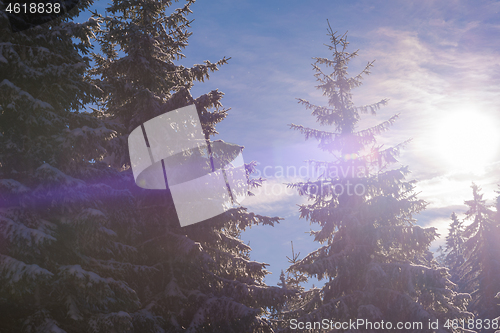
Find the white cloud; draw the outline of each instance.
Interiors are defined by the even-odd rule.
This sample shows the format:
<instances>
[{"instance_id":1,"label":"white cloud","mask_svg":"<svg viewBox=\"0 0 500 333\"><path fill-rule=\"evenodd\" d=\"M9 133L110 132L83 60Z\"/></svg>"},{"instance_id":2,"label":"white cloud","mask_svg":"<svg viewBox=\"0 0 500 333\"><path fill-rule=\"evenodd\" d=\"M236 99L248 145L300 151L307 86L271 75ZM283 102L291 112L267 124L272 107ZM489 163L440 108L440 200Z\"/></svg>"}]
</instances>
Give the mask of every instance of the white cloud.
<instances>
[{"instance_id":1,"label":"white cloud","mask_svg":"<svg viewBox=\"0 0 500 333\"><path fill-rule=\"evenodd\" d=\"M297 190L288 187L285 183L293 182L293 179L279 178L270 178L265 181L261 187L251 190L255 195L246 198L241 204L246 207L251 211L260 214L277 215L283 217L298 216L298 209L297 204L307 202L297 194Z\"/></svg>"}]
</instances>

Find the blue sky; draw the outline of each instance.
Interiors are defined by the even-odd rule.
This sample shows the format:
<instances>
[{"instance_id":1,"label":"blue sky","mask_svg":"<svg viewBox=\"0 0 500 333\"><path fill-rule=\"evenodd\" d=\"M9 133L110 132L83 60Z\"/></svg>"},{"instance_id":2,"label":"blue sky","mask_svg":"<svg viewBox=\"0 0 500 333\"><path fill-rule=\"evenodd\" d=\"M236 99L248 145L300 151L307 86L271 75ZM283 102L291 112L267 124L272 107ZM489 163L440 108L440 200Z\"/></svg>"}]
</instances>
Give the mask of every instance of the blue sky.
<instances>
[{"instance_id":1,"label":"blue sky","mask_svg":"<svg viewBox=\"0 0 500 333\"><path fill-rule=\"evenodd\" d=\"M326 105L326 101L316 89L311 65L313 57L331 57L324 44L329 42L327 34L327 18L333 29L341 33L348 31L351 52L359 48L359 56L351 63L349 73L356 74L368 61L376 60L371 75L366 78L363 85L353 91L354 102L359 105L372 103L387 97L391 101L376 116L366 115L360 125L361 129L385 120L399 112L400 118L390 131L381 136L379 142L389 146L413 138L403 152L398 164L408 165L412 171L410 178L418 181L419 197L429 202L428 209L417 217L419 225L436 227L445 237L450 214L454 211L461 216L466 210L463 202L471 197L471 181L481 186L486 198L492 200L500 180L500 138L497 133L500 126L500 1L420 1L340 1L259 1L199 0L192 7L192 35L182 64L189 66L207 60L216 61L224 56L231 57L229 64L222 66L207 82L196 85L193 90L195 97L216 88L225 93L223 105L232 109L229 116L218 127L220 139L245 146L244 155L245 161L257 160L262 173L267 166L267 186L243 204L256 213L285 217L284 221L277 227L255 227L244 233L243 239L253 247L252 259L268 263L273 274L266 279L268 284L276 284L280 270L287 267L286 257L291 255L290 240L302 257L318 246L306 232L317 227L299 219L297 205L304 202L302 198L285 191L282 184L294 180L292 170L298 170L309 159L328 160L328 156L321 152L314 141L305 141L301 135L289 129L288 124L293 123L318 128L310 112L297 103L296 98L303 98L320 105ZM279 170L289 167L289 178L279 176ZM443 242L442 238L433 244L433 249ZM97 2L96 7L101 8L106 2Z\"/></svg>"}]
</instances>

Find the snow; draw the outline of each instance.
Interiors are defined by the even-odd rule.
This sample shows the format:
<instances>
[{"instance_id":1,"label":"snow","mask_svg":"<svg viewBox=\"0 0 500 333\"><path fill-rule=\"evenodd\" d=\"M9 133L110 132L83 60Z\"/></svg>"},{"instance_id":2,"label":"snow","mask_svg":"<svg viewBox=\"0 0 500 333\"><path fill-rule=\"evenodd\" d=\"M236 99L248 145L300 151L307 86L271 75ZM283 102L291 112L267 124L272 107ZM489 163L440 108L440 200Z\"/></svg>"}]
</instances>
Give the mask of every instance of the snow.
<instances>
[{"instance_id":1,"label":"snow","mask_svg":"<svg viewBox=\"0 0 500 333\"><path fill-rule=\"evenodd\" d=\"M45 52L50 54L50 50L44 47L38 46L37 49L38 50L42 52Z\"/></svg>"},{"instance_id":2,"label":"snow","mask_svg":"<svg viewBox=\"0 0 500 333\"><path fill-rule=\"evenodd\" d=\"M166 287L165 294L168 297L179 297L183 299L186 299L186 297L182 292L177 283L175 279L172 279L168 284Z\"/></svg>"},{"instance_id":3,"label":"snow","mask_svg":"<svg viewBox=\"0 0 500 333\"><path fill-rule=\"evenodd\" d=\"M79 310L75 300L73 296L71 295L69 295L66 299L66 305L68 308L68 314L72 320L82 320L83 318Z\"/></svg>"},{"instance_id":4,"label":"snow","mask_svg":"<svg viewBox=\"0 0 500 333\"><path fill-rule=\"evenodd\" d=\"M91 217L101 217L106 218L106 215L100 210L92 208L88 208L84 209L80 215L80 216Z\"/></svg>"},{"instance_id":5,"label":"snow","mask_svg":"<svg viewBox=\"0 0 500 333\"><path fill-rule=\"evenodd\" d=\"M74 265L60 266L59 271L63 274L67 274L72 276L75 278L86 282L86 287L90 288L95 284L112 285L120 289L130 295L134 295L136 294L134 290L130 288L127 284L122 281L118 281L110 277L104 278L94 272L85 270L78 264Z\"/></svg>"},{"instance_id":6,"label":"snow","mask_svg":"<svg viewBox=\"0 0 500 333\"><path fill-rule=\"evenodd\" d=\"M39 327L38 328L38 332L55 333L67 333L66 331L60 328L54 320L47 318L46 317L44 324Z\"/></svg>"},{"instance_id":7,"label":"snow","mask_svg":"<svg viewBox=\"0 0 500 333\"><path fill-rule=\"evenodd\" d=\"M126 312L122 311L120 311L114 314L119 317L124 317L130 319L131 319L130 315Z\"/></svg>"},{"instance_id":8,"label":"snow","mask_svg":"<svg viewBox=\"0 0 500 333\"><path fill-rule=\"evenodd\" d=\"M39 108L44 109L52 109L52 106L50 104L37 99L36 99L33 105L34 110L35 109Z\"/></svg>"},{"instance_id":9,"label":"snow","mask_svg":"<svg viewBox=\"0 0 500 333\"><path fill-rule=\"evenodd\" d=\"M91 128L87 126L83 126L82 128L76 128L71 130L67 130L64 132L69 132L74 137L88 137L86 136L92 137L105 138L109 139L115 136L116 136L116 132L103 126L101 126L97 128Z\"/></svg>"},{"instance_id":10,"label":"snow","mask_svg":"<svg viewBox=\"0 0 500 333\"><path fill-rule=\"evenodd\" d=\"M3 277L7 279L8 283L12 285L18 282L22 279L34 279L38 276L43 276L46 278L53 276L53 273L35 264L27 264L21 261L19 261L9 256L4 255L0 254L0 272L2 273Z\"/></svg>"},{"instance_id":11,"label":"snow","mask_svg":"<svg viewBox=\"0 0 500 333\"><path fill-rule=\"evenodd\" d=\"M12 83L12 82L7 79L5 79L1 82L0 83L0 87L5 86L9 87L17 90L21 88L19 88Z\"/></svg>"},{"instance_id":12,"label":"snow","mask_svg":"<svg viewBox=\"0 0 500 333\"><path fill-rule=\"evenodd\" d=\"M84 132L82 128L76 128L71 131L72 135L77 136L75 137L82 136L84 135Z\"/></svg>"},{"instance_id":13,"label":"snow","mask_svg":"<svg viewBox=\"0 0 500 333\"><path fill-rule=\"evenodd\" d=\"M10 219L2 216L0 216L0 233L4 235L5 238L11 242L16 244L29 242L34 243L31 245L39 245L45 242L50 241L55 241L56 239L50 235L46 234L46 233L36 229L29 228L20 223L17 223Z\"/></svg>"},{"instance_id":14,"label":"snow","mask_svg":"<svg viewBox=\"0 0 500 333\"><path fill-rule=\"evenodd\" d=\"M102 227L101 225L100 230L101 231L108 235L109 236L115 237L117 236L116 232L115 232L112 230L105 227Z\"/></svg>"},{"instance_id":15,"label":"snow","mask_svg":"<svg viewBox=\"0 0 500 333\"><path fill-rule=\"evenodd\" d=\"M47 163L45 163L36 169L36 177L46 180L55 181L61 184L72 186L80 186L84 184L84 181L74 178L65 174L56 168Z\"/></svg>"},{"instance_id":16,"label":"snow","mask_svg":"<svg viewBox=\"0 0 500 333\"><path fill-rule=\"evenodd\" d=\"M25 192L29 191L29 188L28 188L17 181L12 179L0 179L0 189L5 189L9 192L17 194L25 193Z\"/></svg>"},{"instance_id":17,"label":"snow","mask_svg":"<svg viewBox=\"0 0 500 333\"><path fill-rule=\"evenodd\" d=\"M7 79L5 79L1 82L0 83L0 87L8 87L14 90L20 97L24 97L24 99L28 100L33 103L33 108L35 109L39 108L52 109L54 108L48 103L42 101L33 97L32 95L13 84L12 82ZM7 108L11 107L12 103L7 106Z\"/></svg>"},{"instance_id":18,"label":"snow","mask_svg":"<svg viewBox=\"0 0 500 333\"><path fill-rule=\"evenodd\" d=\"M61 266L59 270L64 271L78 279L82 279L83 280L88 279L90 283L91 282L96 283L105 283L106 279L103 278L97 274L93 272L85 270L79 265L77 264L78 265Z\"/></svg>"}]
</instances>

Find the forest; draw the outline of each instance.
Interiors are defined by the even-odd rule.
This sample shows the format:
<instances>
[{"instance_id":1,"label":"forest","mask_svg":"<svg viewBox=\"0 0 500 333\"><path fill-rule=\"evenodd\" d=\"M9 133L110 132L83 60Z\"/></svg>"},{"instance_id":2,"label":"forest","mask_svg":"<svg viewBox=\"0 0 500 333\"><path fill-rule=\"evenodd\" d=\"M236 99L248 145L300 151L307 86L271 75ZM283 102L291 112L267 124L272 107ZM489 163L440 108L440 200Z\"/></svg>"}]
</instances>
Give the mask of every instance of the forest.
<instances>
[{"instance_id":1,"label":"forest","mask_svg":"<svg viewBox=\"0 0 500 333\"><path fill-rule=\"evenodd\" d=\"M356 104L356 92L378 64L364 55L359 68L360 51L348 42L349 33L336 28L334 21L323 20L323 35L309 37L326 50L330 57L313 57L312 74L315 83L293 100L312 121L304 125L294 123L295 118L286 119L288 133L313 142L328 159L314 162L315 176L283 184L298 197L293 215L309 224L314 251L301 256L293 250L286 267L270 267L282 272L276 285L265 282L270 268L263 257L256 260L252 253L260 243L250 245L241 238L244 231L259 225L266 231L286 222L278 210L268 215L237 204L208 219L184 226L174 188L170 189L166 174L162 190L141 187L136 176L129 136L138 128L147 140L145 124L189 105L195 109L214 172L213 155L222 137L217 126L228 120L232 110L222 104L224 93L216 88L197 95L195 87L230 69L238 54L187 66L185 53L196 34L191 17L196 11L194 0L111 0L102 13L94 9L92 0L80 0L76 3L68 2L64 15L48 16L28 25L26 16L8 14L5 0L0 16L0 332L54 333L117 332L229 332L500 332L500 192L486 193L474 178L467 179L469 197L460 198L468 210L450 214L441 246L433 252L430 246L441 237L436 227L419 224L419 216L430 204L421 197L410 166L401 164L398 159L416 138L408 137L392 146L380 142L405 114L381 115L380 111L390 104L390 95L363 105ZM252 159L243 166L247 197L258 197L267 180ZM195 204L188 210L205 212L207 204ZM236 203L228 184L229 174L223 173L232 203ZM363 86L371 92L379 89L368 82ZM200 156L195 148L182 156ZM269 132L255 130L254 135L264 137ZM238 154L243 147L230 145ZM285 170L280 165L269 170ZM219 199L215 193L209 204Z\"/></svg>"}]
</instances>

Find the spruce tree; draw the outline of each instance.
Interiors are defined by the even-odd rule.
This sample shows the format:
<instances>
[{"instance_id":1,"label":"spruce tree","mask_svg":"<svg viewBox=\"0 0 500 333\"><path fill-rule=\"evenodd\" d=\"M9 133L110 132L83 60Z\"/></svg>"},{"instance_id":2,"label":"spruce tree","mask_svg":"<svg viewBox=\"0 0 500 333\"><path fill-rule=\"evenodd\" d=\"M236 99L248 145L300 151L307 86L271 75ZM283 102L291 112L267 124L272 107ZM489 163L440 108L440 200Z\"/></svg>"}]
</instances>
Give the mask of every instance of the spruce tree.
<instances>
[{"instance_id":1,"label":"spruce tree","mask_svg":"<svg viewBox=\"0 0 500 333\"><path fill-rule=\"evenodd\" d=\"M45 24L18 32L11 31L7 16L0 11L0 246L0 332L95 332L126 331L130 326L131 319L128 313L139 309L139 300L134 290L123 279L123 270L138 268L132 265L136 251L125 242L124 232L118 228L127 225L133 212L129 209L132 198L128 192L94 180L113 174L98 162L106 152L106 142L116 134L95 115L82 111L82 107L95 98L99 91L88 79L90 40L98 26L95 20L78 23L71 22L81 11L90 5L90 1L80 1L79 6L71 13Z\"/></svg>"},{"instance_id":2,"label":"spruce tree","mask_svg":"<svg viewBox=\"0 0 500 333\"><path fill-rule=\"evenodd\" d=\"M452 222L450 224L449 230L448 234L446 238L446 247L445 251L446 253L444 263L449 270L451 275L450 280L455 283L458 283L460 278L459 275L459 267L464 263L463 250L464 239L463 238L463 222L460 221L455 213L452 213L451 218ZM463 290L459 286L458 290Z\"/></svg>"},{"instance_id":3,"label":"spruce tree","mask_svg":"<svg viewBox=\"0 0 500 333\"><path fill-rule=\"evenodd\" d=\"M500 264L498 260L500 256L500 248L498 240L500 239L500 227L494 211L487 205L480 188L476 184L472 184L473 196L472 200L464 201L469 208L466 214L466 219L473 221L465 228L464 235L466 239L463 252L466 260L460 268L460 272L461 278L460 282L466 292L471 293L472 299L468 309L475 314L476 319L486 320L490 321L500 317L500 312L499 299L495 297L500 291Z\"/></svg>"},{"instance_id":4,"label":"spruce tree","mask_svg":"<svg viewBox=\"0 0 500 333\"><path fill-rule=\"evenodd\" d=\"M406 180L409 171L407 166L392 167L404 143L385 149L376 143L376 136L387 130L397 120L398 114L372 127L360 130L357 127L362 114L370 113L374 116L379 108L388 102L384 99L371 105L355 106L352 100L352 89L360 86L364 77L370 73L373 62L369 62L357 76L349 77L347 70L348 63L358 55L358 51L348 52L347 34L339 35L329 27L328 32L331 42L328 48L333 54L333 59L317 57L313 66L318 83L317 87L328 99L328 106L318 106L299 98L299 103L310 109L320 125L327 126L329 130L320 130L292 124L291 128L319 142L319 148L333 155L332 161L314 163L322 175L318 179L291 184L303 196L307 196L310 202L300 206L300 216L319 226L319 230L310 232L321 247L288 268L325 281L323 287L307 291L301 296L308 301L295 311L290 312L288 316L302 322L318 322L326 318L335 322L346 322L362 319L366 321L392 323L395 331L397 322L420 322L424 326L420 329L403 329L398 331L438 332L453 331L442 327L448 319L466 318L469 314L465 311L467 295L459 295L451 289L453 284L449 281L446 269L431 265L427 248L437 235L435 228L423 228L417 225L413 215L423 210L427 203L418 199L414 191L415 181ZM371 332L376 330L367 326L332 328L334 332ZM440 328L436 330L429 329L428 323L439 319ZM285 331L293 331L291 324ZM317 332L312 329L304 331Z\"/></svg>"},{"instance_id":5,"label":"spruce tree","mask_svg":"<svg viewBox=\"0 0 500 333\"><path fill-rule=\"evenodd\" d=\"M442 245L440 245L436 251L435 254L436 254L435 259L437 263L441 266L446 266L445 261L446 256L446 252Z\"/></svg>"},{"instance_id":6,"label":"spruce tree","mask_svg":"<svg viewBox=\"0 0 500 333\"><path fill-rule=\"evenodd\" d=\"M142 309L157 319L154 324L170 332L251 332L270 331L270 325L264 317L266 309L279 305L287 291L265 285L263 279L266 274L265 264L249 260L250 248L239 239L241 231L254 224L273 224L279 220L247 212L245 208L237 208L203 222L185 227L180 227L169 191L141 189L134 184L127 147L127 138L130 132L148 120L165 113L191 104L195 104L207 141L217 133L215 125L225 118L227 111L221 104L222 93L215 90L194 99L190 91L196 81L203 81L229 59L224 58L216 63L208 61L188 68L174 63L183 56L182 51L188 44L190 22L187 17L194 1L185 1L184 5L166 14L172 5L172 1L133 1L114 0L107 9L107 17L95 16L104 25L98 39L103 53L94 57L98 66L93 72L104 94L101 108L106 121L115 126L118 135L110 141L109 155L103 160L121 172L121 186L129 189L134 198L139 237L133 242L143 259L143 264L155 270L138 279L136 286ZM252 173L255 163L246 165L248 173Z\"/></svg>"},{"instance_id":7,"label":"spruce tree","mask_svg":"<svg viewBox=\"0 0 500 333\"><path fill-rule=\"evenodd\" d=\"M303 297L305 289L302 285L308 281L306 276L296 271L287 271L287 275L282 269L277 285L286 290L294 293L288 297L284 303L274 309L274 311L270 314L270 318L278 331L287 327L286 318L286 314L300 309L303 304L305 304L305 300ZM293 242L291 242L292 252L292 257L286 257L289 263L293 265L299 261L300 252L295 254L293 247Z\"/></svg>"}]
</instances>

